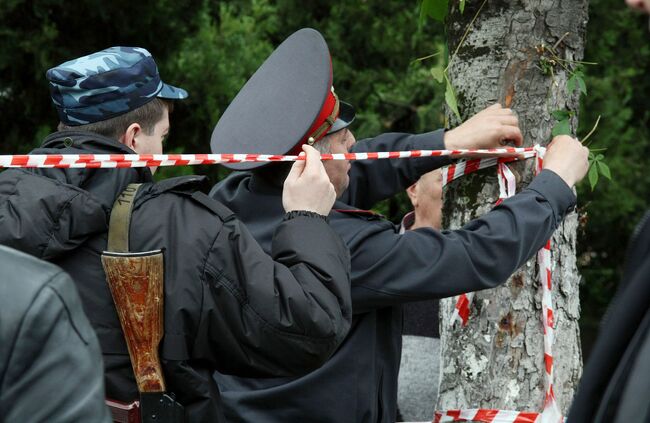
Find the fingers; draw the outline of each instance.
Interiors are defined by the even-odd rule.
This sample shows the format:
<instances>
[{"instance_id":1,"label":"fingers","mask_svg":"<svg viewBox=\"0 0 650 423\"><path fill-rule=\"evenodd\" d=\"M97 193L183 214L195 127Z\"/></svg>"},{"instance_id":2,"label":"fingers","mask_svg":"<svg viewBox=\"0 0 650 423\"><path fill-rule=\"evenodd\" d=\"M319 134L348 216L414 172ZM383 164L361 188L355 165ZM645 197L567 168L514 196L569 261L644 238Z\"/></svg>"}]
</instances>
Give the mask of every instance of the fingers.
<instances>
[{"instance_id":1,"label":"fingers","mask_svg":"<svg viewBox=\"0 0 650 423\"><path fill-rule=\"evenodd\" d=\"M516 115L512 109L508 108L502 108L500 104L496 103L488 107L481 112L487 115L492 116L499 122L505 125L518 126L518 119Z\"/></svg>"},{"instance_id":2,"label":"fingers","mask_svg":"<svg viewBox=\"0 0 650 423\"><path fill-rule=\"evenodd\" d=\"M548 147L550 147L554 144L556 143L567 142L580 142L574 138L568 135L557 135L559 136L555 136L549 144Z\"/></svg>"},{"instance_id":3,"label":"fingers","mask_svg":"<svg viewBox=\"0 0 650 423\"><path fill-rule=\"evenodd\" d=\"M577 140L569 136L564 135L555 137L548 146L544 160L544 168L552 170L561 177L570 187L584 178L588 170L589 166L588 157L590 151Z\"/></svg>"},{"instance_id":4,"label":"fingers","mask_svg":"<svg viewBox=\"0 0 650 423\"><path fill-rule=\"evenodd\" d=\"M499 122L504 125L515 126L513 127L518 127L518 118L513 114L508 114L499 117Z\"/></svg>"},{"instance_id":5,"label":"fingers","mask_svg":"<svg viewBox=\"0 0 650 423\"><path fill-rule=\"evenodd\" d=\"M511 126L505 125L501 127L502 136L501 134L501 141L512 142L515 146L519 147L523 145L523 137L521 131L518 126Z\"/></svg>"},{"instance_id":6,"label":"fingers","mask_svg":"<svg viewBox=\"0 0 650 423\"><path fill-rule=\"evenodd\" d=\"M304 173L307 175L317 176L324 172L324 169L320 160L320 153L314 148L308 145L304 144L302 147L303 151L306 155Z\"/></svg>"},{"instance_id":7,"label":"fingers","mask_svg":"<svg viewBox=\"0 0 650 423\"><path fill-rule=\"evenodd\" d=\"M296 160L293 164L287 177L285 181L293 181L299 178L303 173L304 169L306 165L306 159L304 160ZM299 157L304 157L306 153L302 152L299 155Z\"/></svg>"}]
</instances>

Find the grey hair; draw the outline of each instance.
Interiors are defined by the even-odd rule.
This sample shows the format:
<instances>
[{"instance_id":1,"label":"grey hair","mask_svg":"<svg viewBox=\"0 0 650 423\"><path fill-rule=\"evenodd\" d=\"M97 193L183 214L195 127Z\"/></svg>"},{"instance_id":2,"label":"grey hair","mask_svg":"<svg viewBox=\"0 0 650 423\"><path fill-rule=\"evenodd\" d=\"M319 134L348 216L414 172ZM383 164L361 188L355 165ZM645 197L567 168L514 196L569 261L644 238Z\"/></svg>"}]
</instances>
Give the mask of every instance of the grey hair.
<instances>
[{"instance_id":1,"label":"grey hair","mask_svg":"<svg viewBox=\"0 0 650 423\"><path fill-rule=\"evenodd\" d=\"M318 141L316 142L312 145L319 153L323 154L327 154L331 153L331 142L334 138L337 133L337 132L329 134L328 134Z\"/></svg>"}]
</instances>

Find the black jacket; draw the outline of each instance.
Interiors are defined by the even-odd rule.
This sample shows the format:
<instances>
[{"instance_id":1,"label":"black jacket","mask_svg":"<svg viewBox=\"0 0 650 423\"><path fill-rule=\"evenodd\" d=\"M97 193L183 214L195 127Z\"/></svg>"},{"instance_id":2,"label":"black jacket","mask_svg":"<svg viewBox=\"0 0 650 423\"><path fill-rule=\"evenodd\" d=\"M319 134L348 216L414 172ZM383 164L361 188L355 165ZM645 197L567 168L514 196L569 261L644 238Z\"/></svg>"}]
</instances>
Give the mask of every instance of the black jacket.
<instances>
[{"instance_id":1,"label":"black jacket","mask_svg":"<svg viewBox=\"0 0 650 423\"><path fill-rule=\"evenodd\" d=\"M441 158L418 158L405 160L354 161L350 173L350 185L330 215L331 224L349 246L352 262L352 291L354 316L350 333L333 357L322 367L301 378L247 379L217 375L227 415L232 421L263 422L395 422L397 378L401 351L402 316L401 303L444 297L470 291L491 288L503 282L547 241L575 201L575 196L558 175L545 170L522 192L459 230L440 232L432 229L420 228L400 235L397 227L379 216L355 209L369 208L378 201L403 191L423 174L449 162ZM282 219L280 188L260 178L260 174L242 172L232 175L213 188L210 195L229 204L265 249L270 249L271 232L268 228ZM420 135L384 134L372 140L359 141L352 150L356 152L443 148L442 131ZM250 204L256 204L255 213L250 208Z\"/></svg>"},{"instance_id":2,"label":"black jacket","mask_svg":"<svg viewBox=\"0 0 650 423\"><path fill-rule=\"evenodd\" d=\"M244 227L227 208L197 191L206 181L200 177L175 178L154 184L148 169L65 169L9 170L0 174L0 242L52 261L68 271L77 285L86 311L99 338L105 360L107 397L128 402L135 399L137 393L124 339L100 261L100 253L106 249L108 217L115 198L131 182L145 182L135 200L130 228L131 251L165 250L165 283L164 334L160 351L168 387L185 407L189 421L220 421L219 392L211 376L215 369L225 373L259 377L299 375L317 368L332 354L347 332L351 315L348 253L342 241L322 218L303 216L274 222L272 245L267 256ZM51 135L35 153L133 153L129 149L114 141L88 133L62 132Z\"/></svg>"},{"instance_id":3,"label":"black jacket","mask_svg":"<svg viewBox=\"0 0 650 423\"><path fill-rule=\"evenodd\" d=\"M105 402L101 355L98 341L84 313L74 285L69 276L57 267L4 246L0 246L0 422L78 422L89 421L106 423L111 421Z\"/></svg>"},{"instance_id":4,"label":"black jacket","mask_svg":"<svg viewBox=\"0 0 650 423\"><path fill-rule=\"evenodd\" d=\"M567 422L572 423L601 423L650 422L650 227L650 212L647 212L637 229L628 248L628 255L624 275L615 298L612 302L603 321L600 332L582 376L574 402L571 407Z\"/></svg>"}]
</instances>

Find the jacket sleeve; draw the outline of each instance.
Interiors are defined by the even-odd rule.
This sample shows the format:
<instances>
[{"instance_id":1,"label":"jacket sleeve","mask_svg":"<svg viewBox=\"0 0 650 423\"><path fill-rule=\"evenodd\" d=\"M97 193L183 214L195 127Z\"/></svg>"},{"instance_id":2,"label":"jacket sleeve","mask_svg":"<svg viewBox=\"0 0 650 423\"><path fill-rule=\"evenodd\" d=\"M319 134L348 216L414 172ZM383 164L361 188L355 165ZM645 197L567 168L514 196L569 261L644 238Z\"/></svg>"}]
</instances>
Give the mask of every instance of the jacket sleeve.
<instances>
[{"instance_id":1,"label":"jacket sleeve","mask_svg":"<svg viewBox=\"0 0 650 423\"><path fill-rule=\"evenodd\" d=\"M449 159L445 157L425 157L421 158L405 159L358 160L352 161L349 176L349 187L338 200L361 209L369 209L377 202L403 191L418 180L421 175L450 163ZM356 153L386 151L427 150L437 150L444 149L444 129L417 135L398 133L386 133L372 139L367 139L357 142L350 151Z\"/></svg>"},{"instance_id":2,"label":"jacket sleeve","mask_svg":"<svg viewBox=\"0 0 650 423\"><path fill-rule=\"evenodd\" d=\"M36 257L48 260L75 249L93 235L105 231L108 226L107 214L100 202L89 193L75 186L22 169L10 169L0 173L0 224L3 228L0 232L0 244L8 246Z\"/></svg>"},{"instance_id":3,"label":"jacket sleeve","mask_svg":"<svg viewBox=\"0 0 650 423\"><path fill-rule=\"evenodd\" d=\"M349 255L342 241L322 218L298 216L281 223L275 232L272 244L272 256L267 255L240 221L233 217L227 219L212 247L205 267L210 290L204 310L207 332L205 338L212 341L210 348L217 358L217 370L222 373L243 376L287 376L304 374L320 366L335 350L348 332L351 318Z\"/></svg>"},{"instance_id":4,"label":"jacket sleeve","mask_svg":"<svg viewBox=\"0 0 650 423\"><path fill-rule=\"evenodd\" d=\"M504 282L549 239L575 201L575 196L566 184L553 172L546 170L536 177L532 183L518 195L506 200L487 214L470 222L459 230L438 232L432 229L422 228L398 234L392 224L383 220L366 222L364 230L360 231L349 246L352 254L352 269L354 312L359 313L372 309L406 302L451 296L466 292L491 288Z\"/></svg>"},{"instance_id":5,"label":"jacket sleeve","mask_svg":"<svg viewBox=\"0 0 650 423\"><path fill-rule=\"evenodd\" d=\"M105 402L103 368L98 340L85 315L72 281L64 272L50 273L51 279L35 295L20 321L20 325L16 333L15 342L4 377L0 377L0 407L4 421L39 421L58 422L81 421L111 422Z\"/></svg>"}]
</instances>

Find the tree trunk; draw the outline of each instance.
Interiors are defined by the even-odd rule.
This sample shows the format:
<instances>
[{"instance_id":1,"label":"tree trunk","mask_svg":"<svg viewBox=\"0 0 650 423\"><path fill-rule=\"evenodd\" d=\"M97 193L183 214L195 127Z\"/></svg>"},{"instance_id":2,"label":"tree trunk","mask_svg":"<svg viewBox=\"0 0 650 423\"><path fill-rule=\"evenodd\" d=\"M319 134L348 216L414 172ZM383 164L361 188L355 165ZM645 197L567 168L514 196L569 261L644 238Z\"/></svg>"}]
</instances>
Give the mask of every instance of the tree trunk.
<instances>
[{"instance_id":1,"label":"tree trunk","mask_svg":"<svg viewBox=\"0 0 650 423\"><path fill-rule=\"evenodd\" d=\"M468 0L463 14L458 11L458 1L452 1L447 26L449 51L454 52L475 15L476 19L449 68L449 77L455 89L461 116L465 119L492 103L498 102L517 111L526 146L549 143L555 120L549 113L560 109L578 110L577 94L567 93L566 83L570 73L557 64L545 75L540 64L540 45L554 46L560 58L571 61L582 59L587 18L588 0L532 0L515 1L496 0L484 1ZM543 330L541 322L541 292L535 256L503 285L495 289L476 293L472 304L469 324L465 327L450 324L456 298L441 301L441 376L438 409L490 408L542 412L545 395ZM561 411L566 414L581 374L582 361L579 338L579 281L575 253L577 214L572 212L552 237L553 302L555 311L554 382L553 388ZM453 229L490 210L499 196L495 168L489 168L451 183L445 197L444 226ZM534 159L510 166L518 177L517 190L523 189L534 177ZM572 129L577 127L577 118L572 117Z\"/></svg>"}]
</instances>

